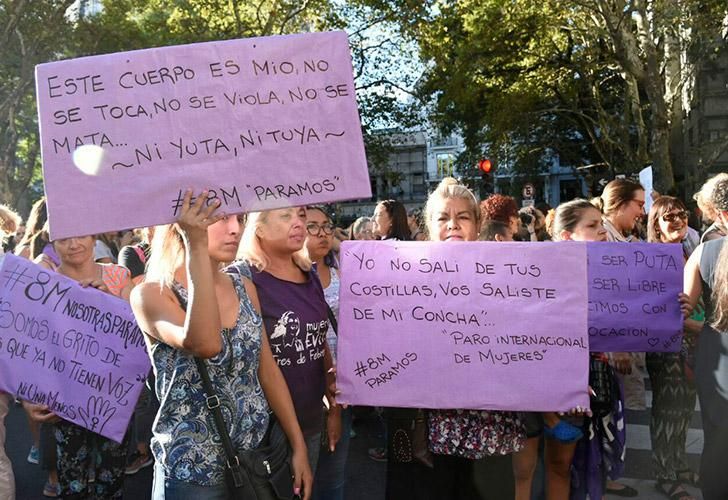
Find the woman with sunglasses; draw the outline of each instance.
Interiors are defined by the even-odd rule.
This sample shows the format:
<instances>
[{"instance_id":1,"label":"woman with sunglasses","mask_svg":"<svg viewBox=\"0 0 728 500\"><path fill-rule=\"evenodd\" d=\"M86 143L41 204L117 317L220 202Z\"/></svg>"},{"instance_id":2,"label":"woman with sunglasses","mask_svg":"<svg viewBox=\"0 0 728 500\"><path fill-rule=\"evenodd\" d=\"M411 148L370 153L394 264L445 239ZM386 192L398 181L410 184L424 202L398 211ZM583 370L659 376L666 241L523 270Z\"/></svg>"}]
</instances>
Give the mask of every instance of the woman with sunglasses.
<instances>
[{"instance_id":1,"label":"woman with sunglasses","mask_svg":"<svg viewBox=\"0 0 728 500\"><path fill-rule=\"evenodd\" d=\"M650 424L653 463L656 471L656 488L669 498L688 500L693 498L683 487L684 483L698 485L699 476L689 468L685 451L687 432L695 408L696 392L694 384L688 377L688 362L692 360L696 342L695 336L702 327L704 316L702 307L698 307L692 317L686 320L681 351L676 353L660 352L646 353L646 364L651 383L653 395ZM681 200L670 196L662 196L653 203L648 218L647 230L649 242L681 244L687 235L689 213ZM688 260L689 254L683 245L684 260Z\"/></svg>"}]
</instances>

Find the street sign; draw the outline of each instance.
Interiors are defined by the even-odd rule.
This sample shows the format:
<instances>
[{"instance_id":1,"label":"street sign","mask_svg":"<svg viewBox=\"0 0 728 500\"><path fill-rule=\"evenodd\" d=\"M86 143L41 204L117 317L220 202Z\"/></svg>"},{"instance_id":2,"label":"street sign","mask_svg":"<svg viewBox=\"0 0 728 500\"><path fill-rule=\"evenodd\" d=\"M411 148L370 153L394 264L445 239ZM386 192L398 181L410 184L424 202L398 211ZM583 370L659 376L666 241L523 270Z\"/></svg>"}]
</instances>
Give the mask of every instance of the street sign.
<instances>
[{"instance_id":1,"label":"street sign","mask_svg":"<svg viewBox=\"0 0 728 500\"><path fill-rule=\"evenodd\" d=\"M527 183L523 185L522 193L522 197L525 199L529 199L529 200L534 198L535 190L535 186L531 183Z\"/></svg>"}]
</instances>

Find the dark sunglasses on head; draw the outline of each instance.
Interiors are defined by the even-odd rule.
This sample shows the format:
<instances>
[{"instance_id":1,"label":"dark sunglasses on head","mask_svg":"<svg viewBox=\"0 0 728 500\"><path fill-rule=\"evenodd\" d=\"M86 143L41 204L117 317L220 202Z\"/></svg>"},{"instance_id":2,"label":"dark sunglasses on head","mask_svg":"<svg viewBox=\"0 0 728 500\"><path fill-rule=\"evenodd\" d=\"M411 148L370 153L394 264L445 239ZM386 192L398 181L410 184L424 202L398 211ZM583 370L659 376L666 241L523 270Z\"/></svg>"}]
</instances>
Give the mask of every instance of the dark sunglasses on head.
<instances>
[{"instance_id":1,"label":"dark sunglasses on head","mask_svg":"<svg viewBox=\"0 0 728 500\"><path fill-rule=\"evenodd\" d=\"M322 230L325 235L329 235L333 234L334 228L333 224L327 223L320 225L316 223L306 223L306 229L309 235L315 236L319 235Z\"/></svg>"},{"instance_id":2,"label":"dark sunglasses on head","mask_svg":"<svg viewBox=\"0 0 728 500\"><path fill-rule=\"evenodd\" d=\"M687 211L681 211L679 212L673 212L662 215L663 221L670 223L674 223L679 219L685 221L687 220L689 215Z\"/></svg>"}]
</instances>

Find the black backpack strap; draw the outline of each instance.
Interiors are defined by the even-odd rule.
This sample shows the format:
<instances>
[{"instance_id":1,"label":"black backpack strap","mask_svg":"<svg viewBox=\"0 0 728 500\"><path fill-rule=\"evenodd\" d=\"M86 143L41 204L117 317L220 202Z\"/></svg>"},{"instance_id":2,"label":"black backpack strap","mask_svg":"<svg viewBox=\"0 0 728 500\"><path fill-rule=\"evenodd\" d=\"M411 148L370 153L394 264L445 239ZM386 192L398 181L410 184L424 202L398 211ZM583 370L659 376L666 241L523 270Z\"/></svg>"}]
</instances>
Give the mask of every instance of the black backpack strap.
<instances>
[{"instance_id":1,"label":"black backpack strap","mask_svg":"<svg viewBox=\"0 0 728 500\"><path fill-rule=\"evenodd\" d=\"M338 336L338 323L334 313L329 305L327 303L327 313L329 322L336 335Z\"/></svg>"}]
</instances>

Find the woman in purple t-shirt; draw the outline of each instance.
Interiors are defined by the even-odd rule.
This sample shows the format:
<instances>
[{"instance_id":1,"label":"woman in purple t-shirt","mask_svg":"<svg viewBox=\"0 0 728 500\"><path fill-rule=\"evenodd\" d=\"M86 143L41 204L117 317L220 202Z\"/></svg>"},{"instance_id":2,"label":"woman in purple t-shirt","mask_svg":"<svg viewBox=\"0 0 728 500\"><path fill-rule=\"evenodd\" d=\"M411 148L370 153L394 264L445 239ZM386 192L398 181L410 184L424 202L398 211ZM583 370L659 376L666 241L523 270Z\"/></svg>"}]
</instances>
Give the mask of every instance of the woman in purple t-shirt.
<instances>
[{"instance_id":1,"label":"woman in purple t-shirt","mask_svg":"<svg viewBox=\"0 0 728 500\"><path fill-rule=\"evenodd\" d=\"M239 255L243 262L235 266L241 273L250 274L258 292L265 327L274 356L289 386L297 417L307 443L311 468L315 471L318 458L323 420L323 399L327 387L333 387L332 358L325 339L329 327L327 307L322 286L310 263L302 251L306 235L306 210L294 207L248 214L248 220L242 239ZM241 269L247 264L250 270Z\"/></svg>"}]
</instances>

